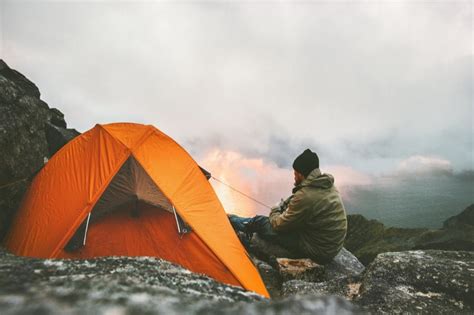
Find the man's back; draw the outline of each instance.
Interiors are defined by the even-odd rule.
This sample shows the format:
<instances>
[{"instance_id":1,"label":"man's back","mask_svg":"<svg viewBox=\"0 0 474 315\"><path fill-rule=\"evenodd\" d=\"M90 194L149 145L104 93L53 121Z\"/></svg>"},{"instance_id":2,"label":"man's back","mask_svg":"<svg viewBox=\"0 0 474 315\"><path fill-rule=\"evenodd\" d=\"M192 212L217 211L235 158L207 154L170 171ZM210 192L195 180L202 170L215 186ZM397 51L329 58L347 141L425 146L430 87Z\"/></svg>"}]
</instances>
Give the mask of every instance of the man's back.
<instances>
[{"instance_id":1,"label":"man's back","mask_svg":"<svg viewBox=\"0 0 474 315\"><path fill-rule=\"evenodd\" d=\"M300 250L315 260L321 263L328 263L339 251L343 245L347 229L347 220L345 210L339 192L333 184L335 179L329 174L321 174L319 168L316 168L307 176L301 184L295 187L293 195L285 212L281 213L273 210L269 218L273 229L278 232L296 232L299 238Z\"/></svg>"}]
</instances>

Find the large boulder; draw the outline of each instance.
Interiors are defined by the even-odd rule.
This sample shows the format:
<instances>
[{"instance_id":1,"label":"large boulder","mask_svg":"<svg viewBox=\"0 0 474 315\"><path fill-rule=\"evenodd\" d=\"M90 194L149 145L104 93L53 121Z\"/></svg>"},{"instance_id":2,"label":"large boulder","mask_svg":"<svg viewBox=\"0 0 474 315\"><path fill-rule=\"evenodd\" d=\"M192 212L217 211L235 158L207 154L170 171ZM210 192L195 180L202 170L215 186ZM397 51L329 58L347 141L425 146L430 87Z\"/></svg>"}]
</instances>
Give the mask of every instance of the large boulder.
<instances>
[{"instance_id":1,"label":"large boulder","mask_svg":"<svg viewBox=\"0 0 474 315\"><path fill-rule=\"evenodd\" d=\"M358 297L354 301L368 310L378 313L406 313L445 314L470 313L474 311L473 289L474 285L474 253L462 251L439 251L433 250L423 251L396 252L380 254L367 269L362 280Z\"/></svg>"},{"instance_id":2,"label":"large boulder","mask_svg":"<svg viewBox=\"0 0 474 315\"><path fill-rule=\"evenodd\" d=\"M258 295L233 286L222 284L206 276L193 273L179 266L160 259L147 257L112 257L83 260L45 260L17 257L0 250L0 314L264 314L286 314L290 313L307 314L353 314L359 309L343 298L332 296L293 296L282 300L270 301Z\"/></svg>"},{"instance_id":3,"label":"large boulder","mask_svg":"<svg viewBox=\"0 0 474 315\"><path fill-rule=\"evenodd\" d=\"M291 278L287 276L286 278L291 280L283 282L280 295L285 297L303 294L328 295L336 295L351 300L358 295L360 284L361 286L361 276L365 268L359 260L343 247L330 264L324 265L320 271L317 266L313 266L305 273L301 273L307 277L296 276ZM314 276L308 279L308 274Z\"/></svg>"},{"instance_id":4,"label":"large boulder","mask_svg":"<svg viewBox=\"0 0 474 315\"><path fill-rule=\"evenodd\" d=\"M335 295L350 301L361 307L364 311L377 314L382 313L398 313L449 314L472 313L474 309L473 291L474 285L474 253L459 251L418 251L396 252L380 254L368 267L364 273L358 276L349 276L317 283L298 280L286 281L282 286L282 296L287 297L312 294L316 296L327 295Z\"/></svg>"},{"instance_id":5,"label":"large boulder","mask_svg":"<svg viewBox=\"0 0 474 315\"><path fill-rule=\"evenodd\" d=\"M260 259L266 262L280 273L280 277L282 282L293 280L302 280L312 282L321 282L338 278L343 278L347 276L356 276L363 272L365 268L363 264L349 251L344 248L339 252L331 262L325 265L320 265L309 259L301 258L297 258L293 253L278 245L267 241L259 237L257 233L254 233L250 240L250 244L246 244L251 254L255 255Z\"/></svg>"},{"instance_id":6,"label":"large boulder","mask_svg":"<svg viewBox=\"0 0 474 315\"><path fill-rule=\"evenodd\" d=\"M40 93L37 86L16 70L10 68L4 61L0 59L0 145L2 149L0 155L0 241L6 233L12 218L31 179L41 168L44 164L60 147L79 134L75 129L67 129L63 114L59 110L50 108L45 102L40 99Z\"/></svg>"},{"instance_id":7,"label":"large boulder","mask_svg":"<svg viewBox=\"0 0 474 315\"><path fill-rule=\"evenodd\" d=\"M278 269L283 280L283 282L293 280L302 280L308 282L323 282L333 280L359 276L365 269L364 265L351 253L343 247L341 250L331 262L325 265L320 265L309 259L298 259L276 258Z\"/></svg>"},{"instance_id":8,"label":"large boulder","mask_svg":"<svg viewBox=\"0 0 474 315\"><path fill-rule=\"evenodd\" d=\"M344 278L348 276L357 276L361 274L365 269L364 265L360 262L358 258L356 257L349 251L343 247L339 252L329 264L325 265L325 279L330 280L340 278Z\"/></svg>"}]
</instances>

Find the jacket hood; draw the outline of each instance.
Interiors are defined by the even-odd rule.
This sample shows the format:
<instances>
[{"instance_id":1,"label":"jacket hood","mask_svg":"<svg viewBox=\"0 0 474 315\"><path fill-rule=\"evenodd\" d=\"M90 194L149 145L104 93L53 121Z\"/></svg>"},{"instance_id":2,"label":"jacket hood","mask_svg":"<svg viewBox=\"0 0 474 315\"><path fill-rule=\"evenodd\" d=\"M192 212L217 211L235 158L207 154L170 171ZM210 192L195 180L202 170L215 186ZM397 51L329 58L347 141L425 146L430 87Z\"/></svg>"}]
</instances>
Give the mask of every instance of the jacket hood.
<instances>
[{"instance_id":1,"label":"jacket hood","mask_svg":"<svg viewBox=\"0 0 474 315\"><path fill-rule=\"evenodd\" d=\"M325 189L331 188L334 184L334 177L331 175L326 173L322 174L319 168L317 168L313 170L301 184L302 188L304 186L308 186Z\"/></svg>"}]
</instances>

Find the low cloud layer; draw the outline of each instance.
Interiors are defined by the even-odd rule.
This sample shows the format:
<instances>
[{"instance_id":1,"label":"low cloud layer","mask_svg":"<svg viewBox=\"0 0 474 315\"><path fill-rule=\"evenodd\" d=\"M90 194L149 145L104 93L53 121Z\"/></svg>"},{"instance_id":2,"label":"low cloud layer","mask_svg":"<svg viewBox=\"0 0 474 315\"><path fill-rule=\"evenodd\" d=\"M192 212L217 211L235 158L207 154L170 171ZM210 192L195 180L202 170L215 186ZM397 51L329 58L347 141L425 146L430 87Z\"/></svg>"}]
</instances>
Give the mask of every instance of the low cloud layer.
<instances>
[{"instance_id":1,"label":"low cloud layer","mask_svg":"<svg viewBox=\"0 0 474 315\"><path fill-rule=\"evenodd\" d=\"M450 216L455 215L474 202L474 171L453 172L450 162L436 157L416 155L408 158L393 166L393 171L380 175L374 175L358 171L348 166L340 165L333 165L322 168L322 172L332 174L335 179L335 184L341 194L348 213L361 213L370 218L378 219L390 226L413 227L440 227L443 221ZM290 194L293 186L293 174L290 168L280 167L273 162L247 157L237 152L225 151L216 148L199 157L200 164L210 171L219 181L211 179L212 184L227 212L247 216L258 214L268 214L268 209L252 199L272 206ZM249 198L229 188L227 184L251 197Z\"/></svg>"},{"instance_id":2,"label":"low cloud layer","mask_svg":"<svg viewBox=\"0 0 474 315\"><path fill-rule=\"evenodd\" d=\"M276 163L278 167L289 168L294 157L308 147L319 153L322 165L343 165L364 173L379 174L393 170L394 166L412 156L435 156L450 162L454 171L473 169L472 6L471 1L375 2L182 2L45 2L1 1L0 54L7 62L38 84L45 100L65 113L69 125L83 131L98 123L132 121L153 124L176 139L195 155L201 155L214 148L241 153L247 157Z\"/></svg>"},{"instance_id":3,"label":"low cloud layer","mask_svg":"<svg viewBox=\"0 0 474 315\"><path fill-rule=\"evenodd\" d=\"M451 162L447 160L435 157L431 157L416 155L417 156L412 156L400 162L397 168L397 173L404 176L416 176L429 174L434 175L449 175L453 174L453 170Z\"/></svg>"}]
</instances>

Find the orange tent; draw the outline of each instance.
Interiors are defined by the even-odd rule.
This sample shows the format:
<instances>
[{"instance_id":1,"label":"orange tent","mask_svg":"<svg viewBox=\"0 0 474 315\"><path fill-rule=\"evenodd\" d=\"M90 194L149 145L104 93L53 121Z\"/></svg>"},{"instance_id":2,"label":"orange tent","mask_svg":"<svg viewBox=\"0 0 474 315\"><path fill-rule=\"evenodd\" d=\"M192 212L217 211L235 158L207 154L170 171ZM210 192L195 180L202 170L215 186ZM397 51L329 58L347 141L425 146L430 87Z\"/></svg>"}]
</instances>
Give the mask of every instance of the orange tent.
<instances>
[{"instance_id":1,"label":"orange tent","mask_svg":"<svg viewBox=\"0 0 474 315\"><path fill-rule=\"evenodd\" d=\"M222 282L243 287L268 297L268 293L257 270L247 255L230 224L223 208L214 191L200 168L187 152L171 138L152 126L128 123L116 123L105 125L99 125L77 137L58 151L35 177L24 199L5 241L6 247L17 255L48 258L88 258L102 256L150 256L159 257L179 264L193 271L206 274Z\"/></svg>"}]
</instances>

